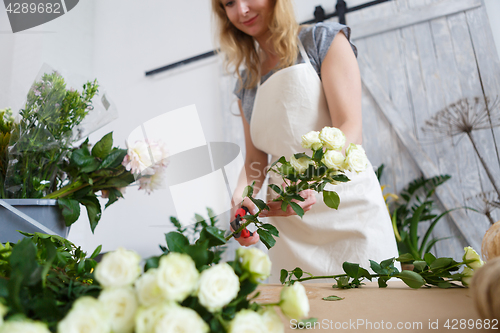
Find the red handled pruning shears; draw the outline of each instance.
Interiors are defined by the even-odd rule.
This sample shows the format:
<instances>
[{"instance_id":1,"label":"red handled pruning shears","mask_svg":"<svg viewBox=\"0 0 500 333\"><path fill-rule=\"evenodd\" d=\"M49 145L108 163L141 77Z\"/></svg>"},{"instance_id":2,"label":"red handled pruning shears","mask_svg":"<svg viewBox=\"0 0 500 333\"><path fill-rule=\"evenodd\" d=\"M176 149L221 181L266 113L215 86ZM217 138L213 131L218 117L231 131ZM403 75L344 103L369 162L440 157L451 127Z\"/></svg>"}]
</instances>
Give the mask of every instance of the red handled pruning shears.
<instances>
[{"instance_id":1,"label":"red handled pruning shears","mask_svg":"<svg viewBox=\"0 0 500 333\"><path fill-rule=\"evenodd\" d=\"M250 213L247 207L243 206L237 210L235 214L235 218L230 224L234 231L236 231L240 228L241 224L241 218L246 215ZM245 228L240 232L235 234L234 237L237 238L241 237L246 238L253 236L253 232L251 232L247 229Z\"/></svg>"}]
</instances>

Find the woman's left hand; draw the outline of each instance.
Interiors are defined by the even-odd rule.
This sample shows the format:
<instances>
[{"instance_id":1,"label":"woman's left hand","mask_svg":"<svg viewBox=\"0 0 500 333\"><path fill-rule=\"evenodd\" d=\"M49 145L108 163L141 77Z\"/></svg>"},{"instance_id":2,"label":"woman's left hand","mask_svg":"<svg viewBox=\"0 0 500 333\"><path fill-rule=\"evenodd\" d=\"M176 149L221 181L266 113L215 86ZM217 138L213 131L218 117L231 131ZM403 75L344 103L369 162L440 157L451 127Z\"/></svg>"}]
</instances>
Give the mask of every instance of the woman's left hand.
<instances>
[{"instance_id":1,"label":"woman's left hand","mask_svg":"<svg viewBox=\"0 0 500 333\"><path fill-rule=\"evenodd\" d=\"M269 206L270 210L262 210L258 217L279 216L286 216L297 215L290 205L288 205L286 211L281 210L281 201L271 201L266 203ZM312 205L316 203L315 191L310 189L302 191L298 194L306 200L302 201L292 200L292 201L297 203L305 212L309 211L311 209Z\"/></svg>"}]
</instances>

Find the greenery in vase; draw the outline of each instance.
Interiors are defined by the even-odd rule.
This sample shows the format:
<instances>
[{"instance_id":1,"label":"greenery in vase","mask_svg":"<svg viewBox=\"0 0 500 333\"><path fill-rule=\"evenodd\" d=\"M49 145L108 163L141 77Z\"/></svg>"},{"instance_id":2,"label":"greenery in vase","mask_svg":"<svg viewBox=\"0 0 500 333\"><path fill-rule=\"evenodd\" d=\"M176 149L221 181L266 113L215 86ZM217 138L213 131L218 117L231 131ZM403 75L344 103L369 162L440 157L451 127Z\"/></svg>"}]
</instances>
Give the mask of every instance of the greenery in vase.
<instances>
[{"instance_id":1,"label":"greenery in vase","mask_svg":"<svg viewBox=\"0 0 500 333\"><path fill-rule=\"evenodd\" d=\"M56 71L50 74L44 74L40 81L35 82L28 93L25 106L20 111L20 121L15 125L11 133L9 153L9 164L4 185L6 189L8 198L40 198L56 190L60 184L60 180L56 179L59 172L58 166L72 147L72 140L73 131L82 121L92 108L92 99L98 91L97 81L84 83L82 93L75 90L67 89L65 81Z\"/></svg>"},{"instance_id":2,"label":"greenery in vase","mask_svg":"<svg viewBox=\"0 0 500 333\"><path fill-rule=\"evenodd\" d=\"M11 132L13 128L14 120L11 109L7 108L7 109L0 110L0 199L6 197L5 189L3 185L5 180L8 164L7 150L10 140Z\"/></svg>"},{"instance_id":3,"label":"greenery in vase","mask_svg":"<svg viewBox=\"0 0 500 333\"><path fill-rule=\"evenodd\" d=\"M35 82L28 93L26 105L20 112L20 122L14 123L10 109L0 110L0 198L34 198L57 199L67 226L76 222L80 215L80 204L86 207L92 233L101 218L102 212L98 197L108 198L105 209L122 197L123 189L136 181L149 193L161 185L162 169L168 165L167 153L162 142L153 141L147 142L139 141L127 149L121 149L113 146L112 132L107 134L93 146L89 144L88 138L78 147L74 147L74 140L78 126L93 108L92 99L98 92L98 85L96 80L84 84L81 93L72 89L67 89L65 81L57 72L42 75L41 80ZM149 154L151 150L159 161L150 161ZM146 170L137 167L137 163L143 166L145 161L149 161Z\"/></svg>"}]
</instances>

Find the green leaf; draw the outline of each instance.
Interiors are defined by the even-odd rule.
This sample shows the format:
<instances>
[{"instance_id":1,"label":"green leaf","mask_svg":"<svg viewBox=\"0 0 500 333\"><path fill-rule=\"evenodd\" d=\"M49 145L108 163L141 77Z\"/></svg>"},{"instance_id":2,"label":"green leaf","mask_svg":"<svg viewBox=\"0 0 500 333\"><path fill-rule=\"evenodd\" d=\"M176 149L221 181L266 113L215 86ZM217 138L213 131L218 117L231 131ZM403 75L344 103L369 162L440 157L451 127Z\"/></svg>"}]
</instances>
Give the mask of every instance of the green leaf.
<instances>
[{"instance_id":1,"label":"green leaf","mask_svg":"<svg viewBox=\"0 0 500 333\"><path fill-rule=\"evenodd\" d=\"M447 281L444 281L439 283L436 285L440 288L447 289L451 287L452 285L451 283Z\"/></svg>"},{"instance_id":2,"label":"green leaf","mask_svg":"<svg viewBox=\"0 0 500 333\"><path fill-rule=\"evenodd\" d=\"M261 228L260 227L257 231L260 237L260 239L268 249L272 248L275 245L276 241L273 237L272 234L265 230Z\"/></svg>"},{"instance_id":3,"label":"green leaf","mask_svg":"<svg viewBox=\"0 0 500 333\"><path fill-rule=\"evenodd\" d=\"M339 175L335 175L331 177L334 180L340 182L347 182L351 180L344 174L337 174Z\"/></svg>"},{"instance_id":4,"label":"green leaf","mask_svg":"<svg viewBox=\"0 0 500 333\"><path fill-rule=\"evenodd\" d=\"M283 285L285 283L286 279L288 276L288 271L285 269L281 269L280 276L280 281Z\"/></svg>"},{"instance_id":5,"label":"green leaf","mask_svg":"<svg viewBox=\"0 0 500 333\"><path fill-rule=\"evenodd\" d=\"M363 277L369 280L370 282L372 279L372 277L369 271L361 267L359 267L357 275L359 279L360 278Z\"/></svg>"},{"instance_id":6,"label":"green leaf","mask_svg":"<svg viewBox=\"0 0 500 333\"><path fill-rule=\"evenodd\" d=\"M313 155L313 160L317 162L320 162L323 157L324 153L323 149L318 149L320 150L316 150Z\"/></svg>"},{"instance_id":7,"label":"green leaf","mask_svg":"<svg viewBox=\"0 0 500 333\"><path fill-rule=\"evenodd\" d=\"M433 254L429 253L427 253L424 255L424 259L429 266L436 260L436 258Z\"/></svg>"},{"instance_id":8,"label":"green leaf","mask_svg":"<svg viewBox=\"0 0 500 333\"><path fill-rule=\"evenodd\" d=\"M280 195L280 196L283 195L283 191L280 187L275 184L271 184L269 185L268 185L271 189Z\"/></svg>"},{"instance_id":9,"label":"green leaf","mask_svg":"<svg viewBox=\"0 0 500 333\"><path fill-rule=\"evenodd\" d=\"M297 215L301 217L302 218L304 214L304 211L302 207L296 203L294 202L289 202L290 205Z\"/></svg>"},{"instance_id":10,"label":"green leaf","mask_svg":"<svg viewBox=\"0 0 500 333\"><path fill-rule=\"evenodd\" d=\"M338 296L332 295L331 296L323 297L322 299L326 301L336 301L343 300L346 298L342 298Z\"/></svg>"},{"instance_id":11,"label":"green leaf","mask_svg":"<svg viewBox=\"0 0 500 333\"><path fill-rule=\"evenodd\" d=\"M405 270L395 276L403 280L403 282L412 288L417 289L421 287L425 284L425 280L422 277L422 276L415 272Z\"/></svg>"},{"instance_id":12,"label":"green leaf","mask_svg":"<svg viewBox=\"0 0 500 333\"><path fill-rule=\"evenodd\" d=\"M92 259L93 259L98 255L99 255L102 249L102 245L99 245L94 251L90 257Z\"/></svg>"},{"instance_id":13,"label":"green leaf","mask_svg":"<svg viewBox=\"0 0 500 333\"><path fill-rule=\"evenodd\" d=\"M383 270L379 263L376 262L372 260L368 260L370 261L370 266L373 271L378 274L384 274L383 271Z\"/></svg>"},{"instance_id":14,"label":"green leaf","mask_svg":"<svg viewBox=\"0 0 500 333\"><path fill-rule=\"evenodd\" d=\"M199 241L208 240L209 242L208 248L221 245L226 244L226 241L224 235L224 231L221 230L216 227L210 226L206 226L208 227L203 228L200 234L200 235Z\"/></svg>"},{"instance_id":15,"label":"green leaf","mask_svg":"<svg viewBox=\"0 0 500 333\"><path fill-rule=\"evenodd\" d=\"M159 261L161 257L162 256L155 256L147 259L145 264L144 269L145 272L150 269L154 268L158 268L159 266Z\"/></svg>"},{"instance_id":16,"label":"green leaf","mask_svg":"<svg viewBox=\"0 0 500 333\"><path fill-rule=\"evenodd\" d=\"M117 189L115 188L111 188L107 190L109 191L108 197L108 200L106 204L105 205L105 209L115 202L118 201L118 198L123 198L123 194Z\"/></svg>"},{"instance_id":17,"label":"green leaf","mask_svg":"<svg viewBox=\"0 0 500 333\"><path fill-rule=\"evenodd\" d=\"M260 209L258 210L262 210L266 209L269 210L269 208L267 204L262 200L260 199L256 199L252 197L249 197L249 199Z\"/></svg>"},{"instance_id":18,"label":"green leaf","mask_svg":"<svg viewBox=\"0 0 500 333\"><path fill-rule=\"evenodd\" d=\"M292 271L293 275L295 275L296 278L299 279L301 278L303 274L303 270L299 267L297 267Z\"/></svg>"},{"instance_id":19,"label":"green leaf","mask_svg":"<svg viewBox=\"0 0 500 333\"><path fill-rule=\"evenodd\" d=\"M303 158L303 157L307 158L311 159L310 158L307 154L303 153L297 153L293 155L295 156L294 157L297 159Z\"/></svg>"},{"instance_id":20,"label":"green leaf","mask_svg":"<svg viewBox=\"0 0 500 333\"><path fill-rule=\"evenodd\" d=\"M386 288L387 286L387 279L382 277L379 277L377 281L379 286L379 288Z\"/></svg>"},{"instance_id":21,"label":"green leaf","mask_svg":"<svg viewBox=\"0 0 500 333\"><path fill-rule=\"evenodd\" d=\"M358 277L359 264L355 263L344 262L342 266L345 272L348 276L352 278L357 279Z\"/></svg>"},{"instance_id":22,"label":"green leaf","mask_svg":"<svg viewBox=\"0 0 500 333\"><path fill-rule=\"evenodd\" d=\"M340 203L340 199L338 195L335 191L331 191L323 190L323 199L326 205L331 208L336 209L338 209L338 207Z\"/></svg>"},{"instance_id":23,"label":"green leaf","mask_svg":"<svg viewBox=\"0 0 500 333\"><path fill-rule=\"evenodd\" d=\"M94 145L91 152L92 156L103 159L111 152L112 147L113 143L113 139L112 136L113 132L109 132L111 133L106 134L101 140Z\"/></svg>"},{"instance_id":24,"label":"green leaf","mask_svg":"<svg viewBox=\"0 0 500 333\"><path fill-rule=\"evenodd\" d=\"M251 185L246 186L243 192L242 196L243 198L248 197L252 197L253 195L253 184Z\"/></svg>"},{"instance_id":25,"label":"green leaf","mask_svg":"<svg viewBox=\"0 0 500 333\"><path fill-rule=\"evenodd\" d=\"M399 257L394 260L404 263L410 262L410 263L414 261L414 259L413 255L409 253L406 253L399 256Z\"/></svg>"},{"instance_id":26,"label":"green leaf","mask_svg":"<svg viewBox=\"0 0 500 333\"><path fill-rule=\"evenodd\" d=\"M191 256L191 257L195 263L198 270L202 267L209 264L210 263L209 256L210 251L207 251L208 245L208 240L205 241L201 242L200 242L193 245L190 245L184 248L184 253L185 253Z\"/></svg>"},{"instance_id":27,"label":"green leaf","mask_svg":"<svg viewBox=\"0 0 500 333\"><path fill-rule=\"evenodd\" d=\"M281 204L281 207L282 211L286 211L288 205L288 201L284 200L283 200Z\"/></svg>"},{"instance_id":28,"label":"green leaf","mask_svg":"<svg viewBox=\"0 0 500 333\"><path fill-rule=\"evenodd\" d=\"M286 158L283 156L280 157L280 158L271 164L268 170L268 172L278 163L282 163L280 164L286 163Z\"/></svg>"},{"instance_id":29,"label":"green leaf","mask_svg":"<svg viewBox=\"0 0 500 333\"><path fill-rule=\"evenodd\" d=\"M424 270L427 265L428 264L424 261L420 260L417 260L413 262L414 267L414 271L421 272Z\"/></svg>"},{"instance_id":30,"label":"green leaf","mask_svg":"<svg viewBox=\"0 0 500 333\"><path fill-rule=\"evenodd\" d=\"M123 161L124 158L127 154L127 150L123 149L117 149L112 151L104 158L99 167L99 169L111 168L115 168L120 165Z\"/></svg>"},{"instance_id":31,"label":"green leaf","mask_svg":"<svg viewBox=\"0 0 500 333\"><path fill-rule=\"evenodd\" d=\"M274 236L279 237L279 232L277 228L274 225L270 224L262 224L261 227L265 229L271 234Z\"/></svg>"},{"instance_id":32,"label":"green leaf","mask_svg":"<svg viewBox=\"0 0 500 333\"><path fill-rule=\"evenodd\" d=\"M63 216L65 220L66 226L69 226L78 220L80 213L80 205L78 201L73 199L63 198L59 198L58 201L58 205L61 210Z\"/></svg>"},{"instance_id":33,"label":"green leaf","mask_svg":"<svg viewBox=\"0 0 500 333\"><path fill-rule=\"evenodd\" d=\"M442 257L444 258L439 258L433 261L430 265L430 269L434 271L435 270L436 270L447 267L452 263L453 259L451 258L446 258Z\"/></svg>"},{"instance_id":34,"label":"green leaf","mask_svg":"<svg viewBox=\"0 0 500 333\"><path fill-rule=\"evenodd\" d=\"M101 217L102 213L100 204L96 196L92 195L93 196L88 196L81 199L79 199L79 202L85 206L86 208L92 232L94 232L95 229Z\"/></svg>"},{"instance_id":35,"label":"green leaf","mask_svg":"<svg viewBox=\"0 0 500 333\"><path fill-rule=\"evenodd\" d=\"M189 240L183 235L177 232L171 232L165 235L167 244L169 251L174 252L185 253L185 250L188 245L189 247Z\"/></svg>"},{"instance_id":36,"label":"green leaf","mask_svg":"<svg viewBox=\"0 0 500 333\"><path fill-rule=\"evenodd\" d=\"M381 262L380 265L382 268L386 268L393 267L393 265L395 258L389 258L391 259L387 259Z\"/></svg>"}]
</instances>

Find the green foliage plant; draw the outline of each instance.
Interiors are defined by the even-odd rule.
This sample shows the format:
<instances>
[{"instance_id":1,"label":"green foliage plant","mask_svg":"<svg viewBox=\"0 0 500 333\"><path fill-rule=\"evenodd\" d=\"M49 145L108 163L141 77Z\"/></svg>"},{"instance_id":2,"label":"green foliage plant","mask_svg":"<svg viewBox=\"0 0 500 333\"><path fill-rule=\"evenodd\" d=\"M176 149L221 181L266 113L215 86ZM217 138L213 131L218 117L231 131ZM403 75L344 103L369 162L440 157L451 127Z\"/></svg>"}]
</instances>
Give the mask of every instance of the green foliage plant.
<instances>
[{"instance_id":1,"label":"green foliage plant","mask_svg":"<svg viewBox=\"0 0 500 333\"><path fill-rule=\"evenodd\" d=\"M422 260L425 253L428 253L435 244L439 241L447 238L431 238L431 234L437 223L445 216L454 210L467 207L461 207L447 210L440 214L435 213L436 209L436 204L432 198L437 188L452 177L448 175L439 175L431 178L427 178L421 177L414 180L398 195L400 199L390 205L392 222L399 234L399 239L397 233L398 247L400 254L405 253L411 253L416 260ZM419 223L429 221L429 225L422 236L418 234Z\"/></svg>"},{"instance_id":2,"label":"green foliage plant","mask_svg":"<svg viewBox=\"0 0 500 333\"><path fill-rule=\"evenodd\" d=\"M0 244L0 300L7 304L9 308L6 318L25 317L46 322L54 333L58 322L67 314L76 299L85 295L97 297L101 288L93 279L92 273L97 263L94 259L100 252L100 245L89 258L81 249L62 237L38 233L22 233L27 237L15 244L11 243Z\"/></svg>"}]
</instances>

